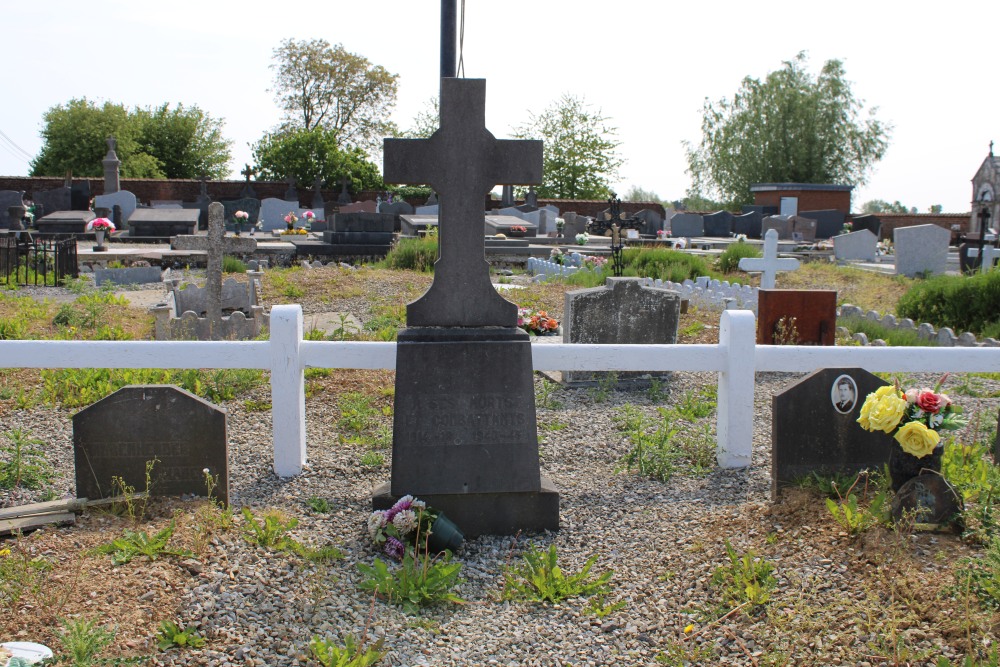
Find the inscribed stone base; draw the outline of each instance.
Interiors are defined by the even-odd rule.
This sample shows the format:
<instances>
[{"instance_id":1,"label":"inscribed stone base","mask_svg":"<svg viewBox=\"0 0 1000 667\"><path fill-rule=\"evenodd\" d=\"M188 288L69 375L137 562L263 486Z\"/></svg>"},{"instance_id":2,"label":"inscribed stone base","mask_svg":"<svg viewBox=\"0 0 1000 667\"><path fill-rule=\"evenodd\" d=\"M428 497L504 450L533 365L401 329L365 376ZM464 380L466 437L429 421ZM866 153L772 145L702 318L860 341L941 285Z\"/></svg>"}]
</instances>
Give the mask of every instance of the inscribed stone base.
<instances>
[{"instance_id":1,"label":"inscribed stone base","mask_svg":"<svg viewBox=\"0 0 1000 667\"><path fill-rule=\"evenodd\" d=\"M442 512L455 523L468 539L483 535L512 535L522 532L531 533L559 529L559 491L547 477L540 477L540 490L535 492L502 493L439 494L429 493L415 496L433 508ZM387 482L374 489L372 500L373 510L388 509L400 498L390 492L391 483Z\"/></svg>"},{"instance_id":2,"label":"inscribed stone base","mask_svg":"<svg viewBox=\"0 0 1000 667\"><path fill-rule=\"evenodd\" d=\"M391 491L394 496L410 494L429 501L432 496L454 504L456 522L467 535L487 534L502 528L502 535L534 527L558 527L558 497L543 499L539 468L530 338L518 328L409 327L399 332L397 348L393 457ZM469 512L463 511L461 498L468 498Z\"/></svg>"}]
</instances>

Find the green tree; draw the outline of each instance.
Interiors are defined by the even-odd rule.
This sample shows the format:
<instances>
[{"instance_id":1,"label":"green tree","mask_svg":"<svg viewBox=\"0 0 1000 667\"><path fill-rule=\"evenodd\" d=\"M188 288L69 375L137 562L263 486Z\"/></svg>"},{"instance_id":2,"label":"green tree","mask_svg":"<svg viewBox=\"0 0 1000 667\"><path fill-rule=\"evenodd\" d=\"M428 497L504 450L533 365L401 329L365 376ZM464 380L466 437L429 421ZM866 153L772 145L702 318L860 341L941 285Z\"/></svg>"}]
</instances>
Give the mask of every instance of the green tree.
<instances>
[{"instance_id":1,"label":"green tree","mask_svg":"<svg viewBox=\"0 0 1000 667\"><path fill-rule=\"evenodd\" d=\"M261 180L283 180L292 174L299 183L311 185L318 176L333 187L345 174L351 178L353 191L365 189L381 190L385 187L377 166L367 159L365 152L359 148L342 149L338 146L336 131L316 126L313 130L297 129L280 130L266 135L251 147L258 176Z\"/></svg>"},{"instance_id":2,"label":"green tree","mask_svg":"<svg viewBox=\"0 0 1000 667\"><path fill-rule=\"evenodd\" d=\"M616 178L618 169L624 163L615 150L621 143L614 138L618 129L607 124L608 119L598 111L592 112L584 100L565 93L561 98L551 105L540 115L531 114L529 122L514 130L514 136L523 139L540 139L544 141L543 158L543 184L536 189L540 198L585 199L605 199L611 195L611 181Z\"/></svg>"},{"instance_id":3,"label":"green tree","mask_svg":"<svg viewBox=\"0 0 1000 667\"><path fill-rule=\"evenodd\" d=\"M272 91L279 106L285 113L283 130L322 128L332 132L338 148L360 147L367 152L377 151L384 136L395 136L396 130L389 118L396 101L398 76L372 63L362 56L348 52L340 44L332 46L324 39L302 40L285 39L274 51L272 69L276 72Z\"/></svg>"},{"instance_id":4,"label":"green tree","mask_svg":"<svg viewBox=\"0 0 1000 667\"><path fill-rule=\"evenodd\" d=\"M943 211L943 205L938 204L934 204L929 207L928 212L931 214L941 214Z\"/></svg>"},{"instance_id":5,"label":"green tree","mask_svg":"<svg viewBox=\"0 0 1000 667\"><path fill-rule=\"evenodd\" d=\"M864 203L861 208L862 213L869 214L887 213L892 214L903 214L916 213L917 209L914 207L910 208L902 204L897 200L892 203L878 199L874 199Z\"/></svg>"},{"instance_id":6,"label":"green tree","mask_svg":"<svg viewBox=\"0 0 1000 667\"><path fill-rule=\"evenodd\" d=\"M135 110L140 129L138 141L143 151L159 160L167 178L199 178L204 172L209 178L220 179L228 176L228 165L231 159L231 141L224 138L222 134L223 121L212 118L197 106L186 108L180 104L174 109L170 109L168 103L154 109Z\"/></svg>"},{"instance_id":7,"label":"green tree","mask_svg":"<svg viewBox=\"0 0 1000 667\"><path fill-rule=\"evenodd\" d=\"M646 190L638 186L632 185L625 195L622 197L623 201L636 202L652 202L663 203L664 201L657 193L651 190Z\"/></svg>"},{"instance_id":8,"label":"green tree","mask_svg":"<svg viewBox=\"0 0 1000 667\"><path fill-rule=\"evenodd\" d=\"M402 138L428 138L439 128L440 122L439 100L437 96L428 99L423 108L414 116L411 127L400 134Z\"/></svg>"},{"instance_id":9,"label":"green tree","mask_svg":"<svg viewBox=\"0 0 1000 667\"><path fill-rule=\"evenodd\" d=\"M864 103L852 94L841 60L828 60L815 80L805 70L807 60L804 53L799 53L794 60L786 61L781 69L768 74L764 81L746 77L732 100L704 101L701 142L696 148L686 141L688 171L692 178L691 194L701 194L726 201L731 206L752 203L750 184L768 182L828 183L863 185L873 165L882 158L888 145L891 126L875 118L874 107L863 117Z\"/></svg>"},{"instance_id":10,"label":"green tree","mask_svg":"<svg viewBox=\"0 0 1000 667\"><path fill-rule=\"evenodd\" d=\"M222 121L215 120L196 106L187 108L180 105L172 111L167 103L155 109L129 109L120 103L105 102L99 106L85 97L49 108L43 116L44 126L41 132L44 144L32 164L31 175L36 176L63 176L69 169L77 176L103 176L102 161L107 152L106 140L110 135L116 138L116 153L121 161L121 175L127 178L196 178L203 170L213 177L221 177L228 173L227 165L230 159L230 142L221 136Z\"/></svg>"}]
</instances>

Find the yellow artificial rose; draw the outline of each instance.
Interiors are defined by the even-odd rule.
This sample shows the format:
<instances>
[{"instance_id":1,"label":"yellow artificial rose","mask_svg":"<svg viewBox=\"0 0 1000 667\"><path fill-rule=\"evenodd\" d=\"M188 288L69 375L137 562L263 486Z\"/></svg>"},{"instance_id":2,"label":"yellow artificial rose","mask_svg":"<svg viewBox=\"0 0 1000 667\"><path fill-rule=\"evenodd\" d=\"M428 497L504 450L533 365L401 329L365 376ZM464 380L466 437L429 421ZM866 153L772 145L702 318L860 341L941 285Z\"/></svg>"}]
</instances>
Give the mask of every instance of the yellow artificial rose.
<instances>
[{"instance_id":1,"label":"yellow artificial rose","mask_svg":"<svg viewBox=\"0 0 1000 667\"><path fill-rule=\"evenodd\" d=\"M908 404L903 394L892 386L886 386L869 395L863 405L858 422L863 428L872 431L882 430L889 435L898 425L904 414Z\"/></svg>"},{"instance_id":2,"label":"yellow artificial rose","mask_svg":"<svg viewBox=\"0 0 1000 667\"><path fill-rule=\"evenodd\" d=\"M901 427L894 437L899 443L904 451L918 458L922 458L931 454L940 441L940 435L935 431L928 428L921 422L914 421L908 423Z\"/></svg>"}]
</instances>

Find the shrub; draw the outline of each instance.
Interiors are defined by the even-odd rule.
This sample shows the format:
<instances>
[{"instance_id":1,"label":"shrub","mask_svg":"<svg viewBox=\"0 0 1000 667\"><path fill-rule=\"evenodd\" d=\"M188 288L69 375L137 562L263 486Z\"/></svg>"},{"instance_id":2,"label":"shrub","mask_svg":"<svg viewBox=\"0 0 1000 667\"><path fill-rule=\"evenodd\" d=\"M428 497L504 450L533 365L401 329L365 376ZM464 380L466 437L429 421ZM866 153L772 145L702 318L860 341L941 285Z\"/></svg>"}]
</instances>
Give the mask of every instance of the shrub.
<instances>
[{"instance_id":1,"label":"shrub","mask_svg":"<svg viewBox=\"0 0 1000 667\"><path fill-rule=\"evenodd\" d=\"M222 270L225 273L245 273L247 270L247 265L239 259L231 256L223 255Z\"/></svg>"},{"instance_id":2,"label":"shrub","mask_svg":"<svg viewBox=\"0 0 1000 667\"><path fill-rule=\"evenodd\" d=\"M897 315L910 318L917 322L929 322L938 327L949 327L957 332L968 331L980 334L991 324L1000 320L1000 270L968 276L939 275L923 281L918 281L900 298L896 308Z\"/></svg>"},{"instance_id":3,"label":"shrub","mask_svg":"<svg viewBox=\"0 0 1000 667\"><path fill-rule=\"evenodd\" d=\"M624 275L629 275L681 282L686 279L692 279L702 276L707 276L714 273L704 258L676 250L660 248L626 248L623 253L623 259L625 267Z\"/></svg>"},{"instance_id":4,"label":"shrub","mask_svg":"<svg viewBox=\"0 0 1000 667\"><path fill-rule=\"evenodd\" d=\"M433 265L438 256L438 244L436 235L430 234L416 239L402 238L389 252L381 265L386 268L393 269L427 272L433 271Z\"/></svg>"},{"instance_id":5,"label":"shrub","mask_svg":"<svg viewBox=\"0 0 1000 667\"><path fill-rule=\"evenodd\" d=\"M757 258L762 256L760 250L754 245L742 242L737 242L729 245L720 256L718 260L718 265L720 270L725 273L729 273L737 271L740 259L745 258Z\"/></svg>"}]
</instances>

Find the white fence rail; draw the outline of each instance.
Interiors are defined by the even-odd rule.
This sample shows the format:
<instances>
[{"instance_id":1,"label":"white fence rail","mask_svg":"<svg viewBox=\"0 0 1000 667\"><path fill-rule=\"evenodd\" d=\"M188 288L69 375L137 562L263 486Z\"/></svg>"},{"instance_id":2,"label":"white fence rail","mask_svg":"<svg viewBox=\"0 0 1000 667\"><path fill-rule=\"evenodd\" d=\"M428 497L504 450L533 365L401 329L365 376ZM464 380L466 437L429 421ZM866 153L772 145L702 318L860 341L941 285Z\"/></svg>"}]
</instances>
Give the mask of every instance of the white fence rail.
<instances>
[{"instance_id":1,"label":"white fence rail","mask_svg":"<svg viewBox=\"0 0 1000 667\"><path fill-rule=\"evenodd\" d=\"M535 370L626 371L706 371L718 373L717 458L720 467L747 467L752 460L754 377L756 371L805 372L827 367L858 367L873 371L922 372L1000 372L1000 348L921 348L781 346L756 346L755 319L751 311L732 310L721 313L719 344L692 345L532 345L532 357ZM271 371L274 471L285 478L300 473L306 460L304 368L395 369L395 343L303 341L303 314L298 304L272 307L270 341L242 342L86 341L0 341L0 368L253 368Z\"/></svg>"}]
</instances>

